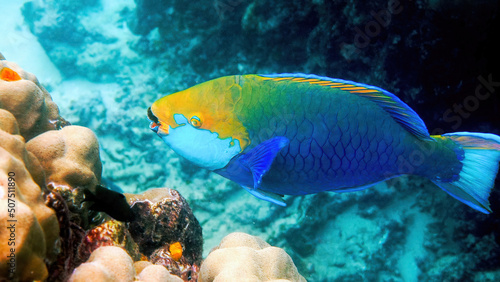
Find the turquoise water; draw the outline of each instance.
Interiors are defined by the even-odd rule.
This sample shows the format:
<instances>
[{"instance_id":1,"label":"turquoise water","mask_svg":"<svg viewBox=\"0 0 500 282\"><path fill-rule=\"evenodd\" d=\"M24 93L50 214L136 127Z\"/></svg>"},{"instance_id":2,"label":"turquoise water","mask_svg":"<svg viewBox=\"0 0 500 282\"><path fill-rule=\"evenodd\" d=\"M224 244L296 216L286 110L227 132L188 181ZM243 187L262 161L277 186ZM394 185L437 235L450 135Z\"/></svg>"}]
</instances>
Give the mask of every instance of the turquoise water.
<instances>
[{"instance_id":1,"label":"turquoise water","mask_svg":"<svg viewBox=\"0 0 500 282\"><path fill-rule=\"evenodd\" d=\"M104 177L128 193L139 193L149 188L166 187L177 189L188 201L203 228L205 257L229 232L241 231L258 236L273 245L283 248L290 254L302 275L309 281L453 281L457 280L494 281L500 279L499 221L497 214L487 216L473 210L450 197L429 181L416 177L401 177L363 191L343 194L323 193L301 197L285 197L289 207L284 208L256 199L238 186L219 176L194 166L174 153L150 129L145 110L158 98L213 78L229 74L302 72L353 80L379 86L394 93L419 113L431 132L471 131L500 133L499 100L495 93L500 78L497 49L492 40L499 30L498 3L487 0L476 5L465 1L450 3L432 1L372 1L368 4L336 1L191 1L128 1L94 0L83 5L78 1L22 1L2 4L7 12L0 22L3 32L0 50L4 56L37 76L59 106L62 116L74 124L91 128L99 138ZM490 199L494 211L498 210L498 192L494 191Z\"/></svg>"}]
</instances>

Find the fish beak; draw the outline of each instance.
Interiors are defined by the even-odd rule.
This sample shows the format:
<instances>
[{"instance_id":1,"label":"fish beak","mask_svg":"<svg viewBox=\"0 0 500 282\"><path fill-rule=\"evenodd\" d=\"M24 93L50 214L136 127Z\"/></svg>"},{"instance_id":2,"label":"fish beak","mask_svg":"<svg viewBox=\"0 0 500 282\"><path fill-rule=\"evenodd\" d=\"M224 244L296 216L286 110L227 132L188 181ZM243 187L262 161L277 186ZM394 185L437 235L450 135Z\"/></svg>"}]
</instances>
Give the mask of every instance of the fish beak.
<instances>
[{"instance_id":1,"label":"fish beak","mask_svg":"<svg viewBox=\"0 0 500 282\"><path fill-rule=\"evenodd\" d=\"M158 119L153 113L151 109L151 107L149 107L147 111L148 118L151 122L150 125L150 129L156 133L160 130L160 125L161 125ZM168 135L168 132L167 133Z\"/></svg>"},{"instance_id":2,"label":"fish beak","mask_svg":"<svg viewBox=\"0 0 500 282\"><path fill-rule=\"evenodd\" d=\"M158 133L159 125L159 124L152 122L150 124L150 129L156 133Z\"/></svg>"}]
</instances>

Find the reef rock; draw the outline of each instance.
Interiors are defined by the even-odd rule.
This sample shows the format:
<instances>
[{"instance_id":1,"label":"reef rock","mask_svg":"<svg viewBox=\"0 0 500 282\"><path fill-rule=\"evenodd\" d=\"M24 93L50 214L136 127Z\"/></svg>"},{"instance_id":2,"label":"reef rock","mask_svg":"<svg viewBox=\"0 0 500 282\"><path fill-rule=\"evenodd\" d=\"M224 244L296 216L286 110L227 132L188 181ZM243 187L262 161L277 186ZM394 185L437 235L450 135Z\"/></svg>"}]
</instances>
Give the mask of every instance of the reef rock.
<instances>
[{"instance_id":1,"label":"reef rock","mask_svg":"<svg viewBox=\"0 0 500 282\"><path fill-rule=\"evenodd\" d=\"M114 220L109 220L87 231L79 248L79 258L86 258L90 256L93 251L103 246L116 246L125 249L134 261L141 259L141 255L139 252L137 244L133 240L129 232L125 223Z\"/></svg>"},{"instance_id":2,"label":"reef rock","mask_svg":"<svg viewBox=\"0 0 500 282\"><path fill-rule=\"evenodd\" d=\"M306 281L298 272L290 256L282 248L273 247L259 238L244 233L236 232L226 236L217 247L213 249L202 265L199 275L199 281L232 281L236 279L242 281Z\"/></svg>"},{"instance_id":3,"label":"reef rock","mask_svg":"<svg viewBox=\"0 0 500 282\"><path fill-rule=\"evenodd\" d=\"M26 150L23 136L19 136L19 128L13 114L0 109L0 231L0 241L3 242L0 247L0 281L9 279L26 281L31 280L43 280L47 278L48 272L45 262L50 262L55 258L59 250L58 242L59 226L54 211L45 206L41 188L37 182L43 182L44 176L38 160Z\"/></svg>"},{"instance_id":4,"label":"reef rock","mask_svg":"<svg viewBox=\"0 0 500 282\"><path fill-rule=\"evenodd\" d=\"M43 86L41 86L36 77L32 74L25 71L16 64L4 60L0 60L0 108L11 112L15 117L18 123L20 134L27 140L28 140L48 130L59 129L69 123L59 116L59 111L57 106L52 100L51 96Z\"/></svg>"},{"instance_id":5,"label":"reef rock","mask_svg":"<svg viewBox=\"0 0 500 282\"><path fill-rule=\"evenodd\" d=\"M158 188L149 190L139 195L126 194L128 200L135 216L135 220L129 224L129 231L143 254L149 257L150 261L156 264L160 264L164 266L172 273L179 276L185 280L196 280L197 274L202 257L202 250L203 242L201 226L195 217L186 201L177 191L166 188ZM180 244L182 248L182 254L179 258L171 253L171 244Z\"/></svg>"}]
</instances>

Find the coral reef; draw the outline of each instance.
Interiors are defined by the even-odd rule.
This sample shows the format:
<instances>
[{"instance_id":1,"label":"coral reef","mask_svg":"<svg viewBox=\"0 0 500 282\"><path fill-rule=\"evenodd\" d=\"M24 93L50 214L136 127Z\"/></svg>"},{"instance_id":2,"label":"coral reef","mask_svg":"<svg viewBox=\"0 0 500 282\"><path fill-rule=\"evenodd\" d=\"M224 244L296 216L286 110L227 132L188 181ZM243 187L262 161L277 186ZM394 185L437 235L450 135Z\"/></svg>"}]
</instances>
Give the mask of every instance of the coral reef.
<instances>
[{"instance_id":1,"label":"coral reef","mask_svg":"<svg viewBox=\"0 0 500 282\"><path fill-rule=\"evenodd\" d=\"M43 167L46 177L46 182L49 189L52 193L56 193L62 196L70 214L70 221L86 230L90 227L91 221L91 217L96 215L88 210L88 204L83 204L84 196L84 189L95 191L96 185L100 183L101 178L102 166L99 155L99 145L96 136L90 129L79 126L67 126L62 129L49 131L39 135L31 140L27 144L27 149L37 157ZM101 221L96 221L95 224L101 223Z\"/></svg>"},{"instance_id":2,"label":"coral reef","mask_svg":"<svg viewBox=\"0 0 500 282\"><path fill-rule=\"evenodd\" d=\"M195 280L201 261L203 243L201 226L199 224L186 201L177 191L166 188L158 188L156 189L151 189L139 195L126 194L132 210L135 215L135 220L129 224L129 230L136 243L138 244L141 252L147 256L152 263L164 265L170 272L186 280ZM182 250L179 255L179 248Z\"/></svg>"},{"instance_id":3,"label":"coral reef","mask_svg":"<svg viewBox=\"0 0 500 282\"><path fill-rule=\"evenodd\" d=\"M188 281L195 281L201 262L202 247L203 243L201 228L184 198L177 191L167 188L155 188L138 195L126 194L134 216L134 220L127 224L113 220L107 221L87 231L79 247L77 257L86 258L93 251L101 246L116 246L124 248L135 261L147 259L151 263L163 266L170 273Z\"/></svg>"},{"instance_id":4,"label":"coral reef","mask_svg":"<svg viewBox=\"0 0 500 282\"><path fill-rule=\"evenodd\" d=\"M109 190L100 186L102 167L96 135L90 129L80 126L72 126L59 117L57 107L50 99L50 95L40 86L33 75L26 73L14 64L1 61L0 105L19 114L17 116L0 108L0 135L1 207L10 213L2 213L0 226L4 229L12 228L12 232L2 232L0 238L6 241L15 234L15 248L1 248L2 259L0 269L0 279L65 281L72 275L70 280L77 281L91 277L98 279L133 280L135 272L131 262L148 259L157 266L145 267L138 278L149 281L167 278L171 281L186 280L196 280L201 260L203 240L200 226L184 198L174 189L154 189L141 195L128 195L131 208L127 204L124 196L119 194L132 214L128 219L133 221L129 224L111 219L109 215L90 208L102 207L102 203L89 205L89 201L101 201L100 197L111 197L117 194L103 193ZM32 99L45 98L39 108L31 108L19 102L34 103ZM43 126L43 121L56 115L57 119L48 120L52 127ZM28 127L19 127L17 122L26 124L34 118L35 122ZM30 83L13 85L28 77ZM10 259L16 267L8 268ZM15 96L21 99L8 100ZM43 105L50 106L48 111ZM114 246L110 250L105 246ZM31 87L38 85L34 91ZM15 273L10 274L11 268ZM8 216L14 223L10 223Z\"/></svg>"},{"instance_id":5,"label":"coral reef","mask_svg":"<svg viewBox=\"0 0 500 282\"><path fill-rule=\"evenodd\" d=\"M84 207L73 206L74 212L70 211L69 206L59 192L63 191L52 188L48 196L48 203L57 213L61 226L61 233L62 251L56 263L51 265L50 281L64 281L71 273L73 269L88 259L95 250L105 246L121 247L126 251L133 261L147 260L151 264L162 265L166 272L188 281L195 281L201 261L202 247L202 239L201 228L183 197L177 191L166 188L160 189L153 189L140 195L127 194L134 220L129 223L125 223L110 219L107 215L100 213L88 217L89 223L85 228L82 224L81 215ZM78 272L90 270L91 266L85 265ZM163 275L162 272L151 270L156 275ZM109 275L99 270L102 275ZM143 274L147 277L154 274ZM180 253L179 248L183 249Z\"/></svg>"},{"instance_id":6,"label":"coral reef","mask_svg":"<svg viewBox=\"0 0 500 282\"><path fill-rule=\"evenodd\" d=\"M134 261L140 260L142 256L139 251L139 248L132 238L127 228L126 223L114 220L109 220L87 231L81 243L78 248L78 253L81 258L89 257L92 252L102 246L115 246L123 248L132 257Z\"/></svg>"},{"instance_id":7,"label":"coral reef","mask_svg":"<svg viewBox=\"0 0 500 282\"><path fill-rule=\"evenodd\" d=\"M87 231L83 234L76 234L80 237L79 247L71 255L76 265L90 256L88 262L83 264L76 269L69 281L84 281L79 279L86 279L87 272L94 272L107 279L114 276L103 270L87 263L95 260L94 254L105 246L121 247L126 250L131 261L138 261L137 267L144 266L136 272L141 273L138 278L145 281L154 281L168 277L169 281L175 281L181 278L185 281L196 281L201 262L202 246L203 242L200 225L192 213L184 198L176 191L168 188L156 188L139 195L126 194L134 216L134 220L127 224L113 220L109 220ZM145 267L144 264L154 264L160 267ZM129 263L121 261L122 265Z\"/></svg>"},{"instance_id":8,"label":"coral reef","mask_svg":"<svg viewBox=\"0 0 500 282\"><path fill-rule=\"evenodd\" d=\"M150 265L146 267L141 270L142 271L137 271L136 267L138 281L151 282L181 282L185 280L183 280L177 276L170 274L166 268L162 266L149 264Z\"/></svg>"},{"instance_id":9,"label":"coral reef","mask_svg":"<svg viewBox=\"0 0 500 282\"><path fill-rule=\"evenodd\" d=\"M56 216L53 210L45 206L42 192L45 187L43 181L44 176L38 160L26 150L24 140L19 134L19 130L15 117L7 111L0 109L0 216L0 239L2 243L0 250L0 280L7 279L27 281L28 280L45 280L48 276L48 271L45 262L54 260L59 250L58 242L59 228Z\"/></svg>"},{"instance_id":10,"label":"coral reef","mask_svg":"<svg viewBox=\"0 0 500 282\"><path fill-rule=\"evenodd\" d=\"M101 247L92 252L87 262L84 263L75 269L69 280L70 282L99 281L134 281L135 272L132 258L121 248L113 246L108 246L106 247Z\"/></svg>"},{"instance_id":11,"label":"coral reef","mask_svg":"<svg viewBox=\"0 0 500 282\"><path fill-rule=\"evenodd\" d=\"M59 116L59 111L57 106L52 100L50 95L38 81L34 75L23 70L17 64L0 59L0 108L11 112L15 117L18 123L20 133L27 141L39 134L49 130L58 129L67 124L65 120Z\"/></svg>"},{"instance_id":12,"label":"coral reef","mask_svg":"<svg viewBox=\"0 0 500 282\"><path fill-rule=\"evenodd\" d=\"M68 281L72 282L87 281L135 281L154 282L158 281L173 282L177 282L186 281L170 273L165 267L158 265L154 265L146 261L139 261L134 264L131 257L121 248L114 246L108 246L106 247L101 247L93 251L91 255L87 261L74 270Z\"/></svg>"},{"instance_id":13,"label":"coral reef","mask_svg":"<svg viewBox=\"0 0 500 282\"><path fill-rule=\"evenodd\" d=\"M74 188L88 189L92 191L101 180L102 166L99 155L99 146L96 135L90 129L79 126L67 126L57 131L49 131L36 137L27 143L27 149L35 155L39 160L45 171L47 183L52 183L56 186L64 185Z\"/></svg>"},{"instance_id":14,"label":"coral reef","mask_svg":"<svg viewBox=\"0 0 500 282\"><path fill-rule=\"evenodd\" d=\"M290 256L282 249L270 245L261 239L244 233L235 232L224 237L220 244L212 250L203 263L199 275L199 281L229 281L237 276L240 281L306 281L298 272Z\"/></svg>"},{"instance_id":15,"label":"coral reef","mask_svg":"<svg viewBox=\"0 0 500 282\"><path fill-rule=\"evenodd\" d=\"M173 282L182 281L229 281L237 279L243 281L306 281L299 273L291 259L282 249L271 246L259 238L243 233L232 233L223 239L219 246L214 249L204 263L199 277L180 277L172 274L172 270L166 266L152 263L148 261L141 260L134 263L128 252L119 247L113 246L103 246L94 250L87 261L76 268L68 280L73 282L82 281L161 281L169 281Z\"/></svg>"},{"instance_id":16,"label":"coral reef","mask_svg":"<svg viewBox=\"0 0 500 282\"><path fill-rule=\"evenodd\" d=\"M127 246L133 255L137 256L137 252L133 253L134 247L133 242L122 224L114 221L102 223L109 218L89 209L88 204L84 203L84 190L95 191L95 187L100 183L102 167L99 155L99 148L96 136L90 129L79 126L67 126L59 130L48 131L35 137L28 142L26 147L39 161L45 175L45 184L48 188L47 199L47 205L55 210L61 227L60 239L61 243L61 251L56 262L50 265L50 281L62 281L71 273L72 269L88 258L93 250L104 245L112 245Z\"/></svg>"}]
</instances>

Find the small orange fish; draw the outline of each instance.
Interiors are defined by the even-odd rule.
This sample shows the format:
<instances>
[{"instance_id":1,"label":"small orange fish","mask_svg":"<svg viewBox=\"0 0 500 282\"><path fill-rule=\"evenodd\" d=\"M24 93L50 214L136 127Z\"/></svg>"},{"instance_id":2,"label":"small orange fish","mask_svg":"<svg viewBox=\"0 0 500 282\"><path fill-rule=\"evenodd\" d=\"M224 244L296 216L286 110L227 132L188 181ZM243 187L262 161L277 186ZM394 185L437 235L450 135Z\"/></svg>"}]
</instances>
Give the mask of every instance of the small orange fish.
<instances>
[{"instance_id":1,"label":"small orange fish","mask_svg":"<svg viewBox=\"0 0 500 282\"><path fill-rule=\"evenodd\" d=\"M171 252L171 256L175 261L179 261L182 256L182 252L183 252L182 246L180 242L176 242L172 244L171 244L169 248L170 254Z\"/></svg>"},{"instance_id":2,"label":"small orange fish","mask_svg":"<svg viewBox=\"0 0 500 282\"><path fill-rule=\"evenodd\" d=\"M5 67L0 72L0 79L4 80L5 81L17 81L22 79L17 72L9 68Z\"/></svg>"}]
</instances>

